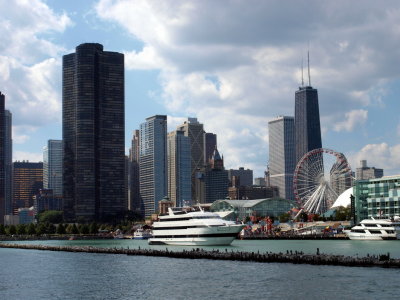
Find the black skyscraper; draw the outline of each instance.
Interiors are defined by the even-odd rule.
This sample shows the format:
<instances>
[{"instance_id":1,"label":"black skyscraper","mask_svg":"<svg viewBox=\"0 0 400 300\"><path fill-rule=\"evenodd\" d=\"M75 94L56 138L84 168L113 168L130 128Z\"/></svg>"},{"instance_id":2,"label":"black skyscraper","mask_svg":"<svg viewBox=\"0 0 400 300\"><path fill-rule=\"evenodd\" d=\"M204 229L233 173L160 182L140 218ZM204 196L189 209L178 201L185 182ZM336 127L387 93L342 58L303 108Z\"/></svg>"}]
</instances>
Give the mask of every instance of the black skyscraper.
<instances>
[{"instance_id":1,"label":"black skyscraper","mask_svg":"<svg viewBox=\"0 0 400 300\"><path fill-rule=\"evenodd\" d=\"M66 219L98 220L109 221L126 209L125 188L124 119L124 55L120 53L103 51L103 45L92 43L78 45L76 52L63 57L63 180L64 202L64 211Z\"/></svg>"},{"instance_id":2,"label":"black skyscraper","mask_svg":"<svg viewBox=\"0 0 400 300\"><path fill-rule=\"evenodd\" d=\"M295 94L295 132L296 154L296 163L301 159L304 154L314 149L322 148L319 111L318 96L317 89L314 89L310 86L302 86Z\"/></svg>"},{"instance_id":3,"label":"black skyscraper","mask_svg":"<svg viewBox=\"0 0 400 300\"><path fill-rule=\"evenodd\" d=\"M5 96L0 91L0 224L4 224L4 218L6 205L5 200Z\"/></svg>"}]
</instances>

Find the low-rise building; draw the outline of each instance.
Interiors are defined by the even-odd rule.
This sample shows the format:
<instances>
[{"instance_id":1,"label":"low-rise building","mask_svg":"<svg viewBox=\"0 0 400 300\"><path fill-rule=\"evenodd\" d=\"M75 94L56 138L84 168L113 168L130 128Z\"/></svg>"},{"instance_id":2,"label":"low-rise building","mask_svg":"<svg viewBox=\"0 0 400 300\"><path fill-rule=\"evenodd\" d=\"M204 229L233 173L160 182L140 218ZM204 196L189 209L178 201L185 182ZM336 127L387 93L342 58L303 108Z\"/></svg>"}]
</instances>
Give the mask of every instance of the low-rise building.
<instances>
[{"instance_id":1,"label":"low-rise building","mask_svg":"<svg viewBox=\"0 0 400 300\"><path fill-rule=\"evenodd\" d=\"M364 219L373 217L380 218L378 217L389 218L400 215L400 175L395 176L387 176L380 178L365 180L356 180L354 188L354 209L356 219L355 222L358 222Z\"/></svg>"},{"instance_id":2,"label":"low-rise building","mask_svg":"<svg viewBox=\"0 0 400 300\"><path fill-rule=\"evenodd\" d=\"M288 212L295 206L292 201L280 198L266 198L268 199L246 200L218 200L214 202L211 206L211 211L216 212L226 212L227 218L234 220L238 219L243 220L247 217L253 216L260 217L278 217L283 214ZM230 214L228 215L228 211Z\"/></svg>"}]
</instances>

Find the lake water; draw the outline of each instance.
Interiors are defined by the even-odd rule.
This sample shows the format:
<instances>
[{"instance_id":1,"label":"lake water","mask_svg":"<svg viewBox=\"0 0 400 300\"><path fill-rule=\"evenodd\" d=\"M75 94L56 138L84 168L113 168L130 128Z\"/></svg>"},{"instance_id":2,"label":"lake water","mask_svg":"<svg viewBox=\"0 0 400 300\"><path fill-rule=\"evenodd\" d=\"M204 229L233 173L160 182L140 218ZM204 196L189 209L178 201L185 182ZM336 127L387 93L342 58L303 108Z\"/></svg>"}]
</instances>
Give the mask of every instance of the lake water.
<instances>
[{"instance_id":1,"label":"lake water","mask_svg":"<svg viewBox=\"0 0 400 300\"><path fill-rule=\"evenodd\" d=\"M190 260L167 258L101 254L74 253L15 249L0 249L0 299L266 299L270 297L282 299L397 299L400 293L400 269L390 269L328 266L297 265L272 263L266 264L247 262L203 260ZM390 252L392 257L400 257L400 241L371 242L342 240L338 241L251 240L243 241L235 240L230 247L219 247L237 251L283 252L287 250L296 250L314 254L319 247L321 253L332 253L350 255L380 254ZM166 249L166 246L148 246L146 241L120 240L75 241L35 241L18 243L28 243L56 245L88 245L102 247L117 247ZM176 247L168 246L169 250L191 249L193 247ZM203 248L211 249L218 247Z\"/></svg>"}]
</instances>

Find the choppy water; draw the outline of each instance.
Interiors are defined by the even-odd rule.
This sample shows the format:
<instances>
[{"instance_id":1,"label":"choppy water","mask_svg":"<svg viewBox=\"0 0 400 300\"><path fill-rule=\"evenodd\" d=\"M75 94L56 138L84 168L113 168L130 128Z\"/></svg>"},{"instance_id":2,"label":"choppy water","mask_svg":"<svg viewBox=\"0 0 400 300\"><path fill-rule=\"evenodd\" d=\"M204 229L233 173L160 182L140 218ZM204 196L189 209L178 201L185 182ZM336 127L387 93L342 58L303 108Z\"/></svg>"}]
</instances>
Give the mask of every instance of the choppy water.
<instances>
[{"instance_id":1,"label":"choppy water","mask_svg":"<svg viewBox=\"0 0 400 300\"><path fill-rule=\"evenodd\" d=\"M357 268L331 266L315 266L272 263L268 264L228 261L188 260L168 258L97 254L56 252L13 249L0 249L0 299L266 299L270 297L281 299L396 299L400 296L400 287L398 283L400 273L399 269ZM299 250L313 254L318 247L322 253L336 253L348 255L380 254L390 252L393 257L400 257L400 242L396 241L370 242L362 241L235 241L229 249L244 251L273 251ZM28 243L82 245L89 245L103 247L149 247L145 241L119 240L100 241L57 241L23 242ZM182 247L167 247L171 250L181 250ZM165 249L165 246L150 246L154 248Z\"/></svg>"}]
</instances>

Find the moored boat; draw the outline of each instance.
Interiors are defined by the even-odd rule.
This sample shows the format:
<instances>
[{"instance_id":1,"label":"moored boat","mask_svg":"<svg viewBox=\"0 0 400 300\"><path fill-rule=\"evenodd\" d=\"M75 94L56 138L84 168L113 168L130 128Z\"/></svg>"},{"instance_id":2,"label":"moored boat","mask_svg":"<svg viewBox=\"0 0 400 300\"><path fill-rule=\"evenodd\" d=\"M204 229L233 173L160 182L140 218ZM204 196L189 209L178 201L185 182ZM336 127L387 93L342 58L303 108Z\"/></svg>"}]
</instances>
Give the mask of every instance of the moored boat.
<instances>
[{"instance_id":1,"label":"moored boat","mask_svg":"<svg viewBox=\"0 0 400 300\"><path fill-rule=\"evenodd\" d=\"M168 208L168 215L160 215L158 221L153 224L153 237L148 240L150 245L160 244L175 245L230 245L237 236L244 226L243 224L236 224L235 222L223 220L219 215L211 212L206 212L200 208L196 211L192 209L188 210L180 208Z\"/></svg>"},{"instance_id":2,"label":"moored boat","mask_svg":"<svg viewBox=\"0 0 400 300\"><path fill-rule=\"evenodd\" d=\"M365 219L355 226L350 229L352 230L344 230L345 234L352 240L379 240L400 239L400 217L396 217L392 219L375 219L373 218L369 219Z\"/></svg>"},{"instance_id":3,"label":"moored boat","mask_svg":"<svg viewBox=\"0 0 400 300\"><path fill-rule=\"evenodd\" d=\"M149 229L138 228L134 233L132 239L139 240L148 239L152 237L151 230Z\"/></svg>"}]
</instances>

